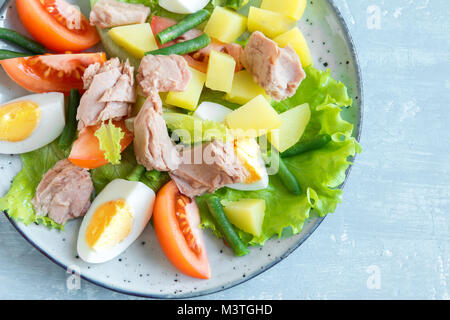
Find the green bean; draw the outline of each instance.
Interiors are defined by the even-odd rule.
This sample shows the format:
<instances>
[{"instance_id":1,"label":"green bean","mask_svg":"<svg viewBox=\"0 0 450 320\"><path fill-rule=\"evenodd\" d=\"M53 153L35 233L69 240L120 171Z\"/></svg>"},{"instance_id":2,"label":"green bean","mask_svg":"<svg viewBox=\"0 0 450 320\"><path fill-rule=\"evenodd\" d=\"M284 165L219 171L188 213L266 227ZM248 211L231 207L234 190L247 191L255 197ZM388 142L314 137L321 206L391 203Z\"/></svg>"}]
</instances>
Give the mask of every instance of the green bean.
<instances>
[{"instance_id":1,"label":"green bean","mask_svg":"<svg viewBox=\"0 0 450 320\"><path fill-rule=\"evenodd\" d=\"M280 178L285 187L292 193L296 195L300 195L302 191L300 186L296 178L287 167L283 160L282 160L280 156L279 161L279 168L278 175Z\"/></svg>"},{"instance_id":2,"label":"green bean","mask_svg":"<svg viewBox=\"0 0 450 320\"><path fill-rule=\"evenodd\" d=\"M31 56L35 54L21 53L8 50L0 50L0 60L3 60L17 58L29 56Z\"/></svg>"},{"instance_id":3,"label":"green bean","mask_svg":"<svg viewBox=\"0 0 450 320\"><path fill-rule=\"evenodd\" d=\"M167 47L148 52L147 51L146 55L152 54L150 55L169 55L173 54L182 55L197 51L207 46L211 43L211 39L207 34L203 34L203 35L188 41L178 43L172 46Z\"/></svg>"},{"instance_id":4,"label":"green bean","mask_svg":"<svg viewBox=\"0 0 450 320\"><path fill-rule=\"evenodd\" d=\"M156 38L161 44L165 44L171 41L176 39L182 35L186 32L194 28L199 25L207 19L210 15L209 11L203 9L188 16L177 24L174 25L156 34Z\"/></svg>"},{"instance_id":5,"label":"green bean","mask_svg":"<svg viewBox=\"0 0 450 320\"><path fill-rule=\"evenodd\" d=\"M59 147L62 149L66 149L70 147L74 141L77 129L77 122L76 117L77 111L80 101L80 94L78 90L72 89L70 93L68 105L68 109L66 119L66 124L64 129L60 137L59 142Z\"/></svg>"},{"instance_id":6,"label":"green bean","mask_svg":"<svg viewBox=\"0 0 450 320\"><path fill-rule=\"evenodd\" d=\"M0 39L13 43L35 54L42 54L46 53L46 48L40 44L35 41L24 36L16 32L16 31L4 28L0 28Z\"/></svg>"},{"instance_id":7,"label":"green bean","mask_svg":"<svg viewBox=\"0 0 450 320\"><path fill-rule=\"evenodd\" d=\"M209 209L215 221L220 232L232 249L237 256L243 256L249 254L250 252L240 238L227 218L223 210L222 206L218 197L210 195L206 201Z\"/></svg>"},{"instance_id":8,"label":"green bean","mask_svg":"<svg viewBox=\"0 0 450 320\"><path fill-rule=\"evenodd\" d=\"M303 141L299 142L287 150L280 154L282 158L286 158L299 155L303 153L319 149L328 144L331 140L331 136L327 134L323 134L325 135L320 135L317 137L309 141Z\"/></svg>"},{"instance_id":9,"label":"green bean","mask_svg":"<svg viewBox=\"0 0 450 320\"><path fill-rule=\"evenodd\" d=\"M145 167L141 165L137 165L131 172L127 177L126 180L131 181L133 181L137 182L141 180L141 178L146 170L146 168Z\"/></svg>"}]
</instances>

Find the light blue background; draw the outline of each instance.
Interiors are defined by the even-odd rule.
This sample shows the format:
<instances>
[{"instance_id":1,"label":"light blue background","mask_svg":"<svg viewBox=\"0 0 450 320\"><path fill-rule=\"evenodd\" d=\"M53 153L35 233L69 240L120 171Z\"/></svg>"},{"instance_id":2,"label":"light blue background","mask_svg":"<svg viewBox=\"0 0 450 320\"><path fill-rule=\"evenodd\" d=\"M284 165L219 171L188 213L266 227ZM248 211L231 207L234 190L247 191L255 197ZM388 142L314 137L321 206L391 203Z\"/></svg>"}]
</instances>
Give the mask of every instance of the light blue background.
<instances>
[{"instance_id":1,"label":"light blue background","mask_svg":"<svg viewBox=\"0 0 450 320\"><path fill-rule=\"evenodd\" d=\"M344 193L344 201L335 214L329 216L307 241L289 257L263 274L237 287L201 298L211 299L450 299L450 173L450 66L450 0L334 0L346 20L356 44L364 79L365 107L362 141L364 153L357 158ZM22 238L2 215L0 221L0 299L123 299L134 298L106 290L82 280L81 290L69 291L66 287L67 274L37 251ZM382 13L379 28L373 28L370 18L378 10Z\"/></svg>"}]
</instances>

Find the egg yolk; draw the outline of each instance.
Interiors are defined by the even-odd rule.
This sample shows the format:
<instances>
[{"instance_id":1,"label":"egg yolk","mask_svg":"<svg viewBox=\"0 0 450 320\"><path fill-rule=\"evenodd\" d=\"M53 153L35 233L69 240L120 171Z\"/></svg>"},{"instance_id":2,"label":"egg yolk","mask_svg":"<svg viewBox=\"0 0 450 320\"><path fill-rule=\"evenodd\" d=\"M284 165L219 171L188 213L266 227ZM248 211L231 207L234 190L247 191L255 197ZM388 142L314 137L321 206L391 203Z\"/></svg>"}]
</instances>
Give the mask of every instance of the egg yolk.
<instances>
[{"instance_id":1,"label":"egg yolk","mask_svg":"<svg viewBox=\"0 0 450 320\"><path fill-rule=\"evenodd\" d=\"M30 136L38 125L41 114L41 110L38 104L31 101L18 101L0 107L0 140L12 142L22 141Z\"/></svg>"},{"instance_id":2,"label":"egg yolk","mask_svg":"<svg viewBox=\"0 0 450 320\"><path fill-rule=\"evenodd\" d=\"M108 202L101 205L96 210L87 229L85 237L87 244L96 251L110 249L124 240L131 232L133 221L133 209L125 200L121 199Z\"/></svg>"},{"instance_id":3,"label":"egg yolk","mask_svg":"<svg viewBox=\"0 0 450 320\"><path fill-rule=\"evenodd\" d=\"M243 165L247 170L250 173L245 182L247 184L255 183L261 180L263 176L263 168L261 167L260 154L260 149L258 144L256 140L252 138L247 139L237 140L235 144L235 151L237 156L241 161Z\"/></svg>"}]
</instances>

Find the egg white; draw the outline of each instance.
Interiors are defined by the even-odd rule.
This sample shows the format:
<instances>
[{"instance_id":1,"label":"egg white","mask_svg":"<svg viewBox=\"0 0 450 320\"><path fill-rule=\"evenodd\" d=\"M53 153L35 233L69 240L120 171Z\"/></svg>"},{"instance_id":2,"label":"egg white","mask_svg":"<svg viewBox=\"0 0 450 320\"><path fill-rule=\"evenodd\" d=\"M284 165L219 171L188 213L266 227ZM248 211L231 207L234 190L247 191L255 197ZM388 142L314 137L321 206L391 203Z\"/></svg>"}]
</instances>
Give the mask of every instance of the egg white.
<instances>
[{"instance_id":1,"label":"egg white","mask_svg":"<svg viewBox=\"0 0 450 320\"><path fill-rule=\"evenodd\" d=\"M203 120L206 120L218 122L224 122L227 115L233 111L233 110L230 109L220 104L215 103L211 102L202 102L198 107L194 113L194 115Z\"/></svg>"},{"instance_id":2,"label":"egg white","mask_svg":"<svg viewBox=\"0 0 450 320\"><path fill-rule=\"evenodd\" d=\"M182 14L191 14L196 12L203 8L207 5L210 0L159 0L159 5L165 9L171 12Z\"/></svg>"},{"instance_id":3,"label":"egg white","mask_svg":"<svg viewBox=\"0 0 450 320\"><path fill-rule=\"evenodd\" d=\"M19 98L3 103L0 107L14 102L25 101L31 101L37 104L41 111L41 115L36 127L30 136L23 140L14 142L6 141L0 141L0 154L17 154L29 152L40 148L50 143L58 137L63 131L65 123L64 95L61 93L53 92L49 93L33 94Z\"/></svg>"},{"instance_id":4,"label":"egg white","mask_svg":"<svg viewBox=\"0 0 450 320\"><path fill-rule=\"evenodd\" d=\"M109 183L98 195L95 199L86 215L83 219L79 232L77 244L77 249L79 257L85 261L91 263L102 263L113 259L124 251L141 235L148 223L152 215L155 196L154 191L141 182L136 182L120 179L116 179ZM122 241L115 246L109 249L97 251L90 247L86 241L86 232L91 221L97 209L103 204L111 201L124 199L133 210L133 224L129 235Z\"/></svg>"},{"instance_id":5,"label":"egg white","mask_svg":"<svg viewBox=\"0 0 450 320\"><path fill-rule=\"evenodd\" d=\"M267 189L269 185L269 177L265 165L264 161L260 155L260 166L261 164L260 171L261 175L262 173L262 177L260 180L253 183L248 184L244 183L238 183L227 185L228 188L243 191L255 191Z\"/></svg>"}]
</instances>

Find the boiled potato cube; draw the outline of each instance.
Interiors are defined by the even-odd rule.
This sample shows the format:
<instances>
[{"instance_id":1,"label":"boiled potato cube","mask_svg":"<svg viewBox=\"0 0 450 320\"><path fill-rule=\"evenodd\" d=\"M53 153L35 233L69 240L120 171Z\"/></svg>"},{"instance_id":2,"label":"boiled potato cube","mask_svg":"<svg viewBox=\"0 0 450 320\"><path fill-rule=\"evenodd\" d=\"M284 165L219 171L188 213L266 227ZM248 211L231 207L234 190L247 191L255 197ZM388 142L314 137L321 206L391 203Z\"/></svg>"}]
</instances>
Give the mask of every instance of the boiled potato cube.
<instances>
[{"instance_id":1,"label":"boiled potato cube","mask_svg":"<svg viewBox=\"0 0 450 320\"><path fill-rule=\"evenodd\" d=\"M263 0L261 6L261 8L281 13L286 15L296 20L298 20L302 17L307 5L307 0Z\"/></svg>"},{"instance_id":2,"label":"boiled potato cube","mask_svg":"<svg viewBox=\"0 0 450 320\"><path fill-rule=\"evenodd\" d=\"M237 39L246 31L247 25L247 19L245 16L241 15L234 11L229 10L222 7L216 7L213 12L203 31L211 37L219 40L226 43L233 42Z\"/></svg>"},{"instance_id":3,"label":"boiled potato cube","mask_svg":"<svg viewBox=\"0 0 450 320\"><path fill-rule=\"evenodd\" d=\"M277 36L286 32L294 26L296 22L295 20L280 13L266 10L255 7L251 7L249 12L248 21L248 30L251 32L260 31L270 38L273 38Z\"/></svg>"},{"instance_id":4,"label":"boiled potato cube","mask_svg":"<svg viewBox=\"0 0 450 320\"><path fill-rule=\"evenodd\" d=\"M280 47L286 47L289 43L296 52L300 58L303 67L305 68L313 63L312 58L308 44L301 31L297 26L287 32L276 37L273 41L277 42Z\"/></svg>"},{"instance_id":5,"label":"boiled potato cube","mask_svg":"<svg viewBox=\"0 0 450 320\"><path fill-rule=\"evenodd\" d=\"M262 94L270 103L271 98L260 85L255 82L252 75L246 69L235 74L234 77L231 91L225 96L225 100L235 103L243 105L245 104L257 96Z\"/></svg>"},{"instance_id":6,"label":"boiled potato cube","mask_svg":"<svg viewBox=\"0 0 450 320\"><path fill-rule=\"evenodd\" d=\"M213 50L211 50L210 55L208 66L206 82L206 87L216 91L231 92L232 88L236 65L234 58L229 55Z\"/></svg>"},{"instance_id":7,"label":"boiled potato cube","mask_svg":"<svg viewBox=\"0 0 450 320\"><path fill-rule=\"evenodd\" d=\"M189 110L194 111L196 108L206 80L206 75L201 72L191 68L189 68L192 74L192 78L187 88L184 92L174 92L172 91L168 93L164 103L171 105Z\"/></svg>"},{"instance_id":8,"label":"boiled potato cube","mask_svg":"<svg viewBox=\"0 0 450 320\"><path fill-rule=\"evenodd\" d=\"M149 23L138 24L115 27L110 30L108 34L114 42L121 46L128 52L136 58L139 59L143 58L146 52L158 49L158 47L150 25Z\"/></svg>"},{"instance_id":9,"label":"boiled potato cube","mask_svg":"<svg viewBox=\"0 0 450 320\"><path fill-rule=\"evenodd\" d=\"M270 143L280 152L284 152L298 142L303 134L311 118L311 113L310 108L308 104L303 104L287 111L279 115L283 122L282 126L278 129L271 132L269 136Z\"/></svg>"},{"instance_id":10,"label":"boiled potato cube","mask_svg":"<svg viewBox=\"0 0 450 320\"><path fill-rule=\"evenodd\" d=\"M228 114L225 121L227 125L231 130L231 133L236 137L242 137L255 138L263 135L271 131L279 128L282 124L282 120L279 114L278 114L264 97L263 95L259 95L243 106Z\"/></svg>"},{"instance_id":11,"label":"boiled potato cube","mask_svg":"<svg viewBox=\"0 0 450 320\"><path fill-rule=\"evenodd\" d=\"M229 221L238 228L257 237L261 236L263 223L265 214L266 205L265 200L261 199L245 199L235 202L226 202L224 205L224 211Z\"/></svg>"}]
</instances>

